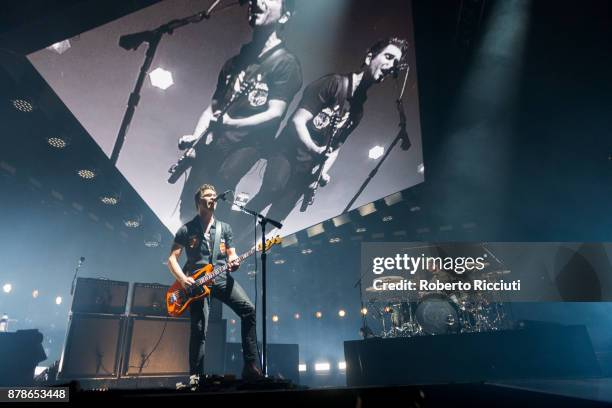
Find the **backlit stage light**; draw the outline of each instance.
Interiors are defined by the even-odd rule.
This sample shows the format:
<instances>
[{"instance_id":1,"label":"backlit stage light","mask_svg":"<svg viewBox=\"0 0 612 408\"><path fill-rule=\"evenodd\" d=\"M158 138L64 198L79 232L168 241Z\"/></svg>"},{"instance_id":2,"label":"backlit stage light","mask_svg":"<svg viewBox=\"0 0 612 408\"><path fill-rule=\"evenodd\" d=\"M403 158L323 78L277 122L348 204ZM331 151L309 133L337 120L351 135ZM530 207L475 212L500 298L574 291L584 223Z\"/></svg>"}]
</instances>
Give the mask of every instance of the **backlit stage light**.
<instances>
[{"instance_id":1,"label":"backlit stage light","mask_svg":"<svg viewBox=\"0 0 612 408\"><path fill-rule=\"evenodd\" d=\"M365 316L366 314L367 316L368 310L368 309L364 307L364 309L363 307L360 311L361 314Z\"/></svg>"},{"instance_id":2,"label":"backlit stage light","mask_svg":"<svg viewBox=\"0 0 612 408\"><path fill-rule=\"evenodd\" d=\"M326 362L323 362L319 363L315 363L315 371L318 372L329 372L330 370L330 363Z\"/></svg>"},{"instance_id":3,"label":"backlit stage light","mask_svg":"<svg viewBox=\"0 0 612 408\"><path fill-rule=\"evenodd\" d=\"M308 249L303 249L301 252L302 254L307 255L312 253L313 252L312 249L306 248Z\"/></svg>"},{"instance_id":4,"label":"backlit stage light","mask_svg":"<svg viewBox=\"0 0 612 408\"><path fill-rule=\"evenodd\" d=\"M338 369L342 371L345 370L346 370L346 362L344 361L339 361L338 364Z\"/></svg>"},{"instance_id":5,"label":"backlit stage light","mask_svg":"<svg viewBox=\"0 0 612 408\"><path fill-rule=\"evenodd\" d=\"M3 285L3 291L6 293L10 293L12 290L12 284L8 283L7 283Z\"/></svg>"},{"instance_id":6,"label":"backlit stage light","mask_svg":"<svg viewBox=\"0 0 612 408\"><path fill-rule=\"evenodd\" d=\"M322 312L318 311L315 313L315 317L318 319L321 319L322 317Z\"/></svg>"},{"instance_id":7,"label":"backlit stage light","mask_svg":"<svg viewBox=\"0 0 612 408\"><path fill-rule=\"evenodd\" d=\"M368 157L371 159L377 159L383 156L384 152L384 147L380 146L375 146L369 150Z\"/></svg>"},{"instance_id":8,"label":"backlit stage light","mask_svg":"<svg viewBox=\"0 0 612 408\"><path fill-rule=\"evenodd\" d=\"M104 194L99 197L101 202L106 205L113 206L118 204L119 202L119 195L117 194L112 193L110 194Z\"/></svg>"},{"instance_id":9,"label":"backlit stage light","mask_svg":"<svg viewBox=\"0 0 612 408\"><path fill-rule=\"evenodd\" d=\"M341 242L341 238L337 237L333 237L329 239L329 243L332 243L333 244Z\"/></svg>"},{"instance_id":10,"label":"backlit stage light","mask_svg":"<svg viewBox=\"0 0 612 408\"><path fill-rule=\"evenodd\" d=\"M305 364L299 364L298 367L298 371L301 372L306 372L307 370L307 365Z\"/></svg>"},{"instance_id":11,"label":"backlit stage light","mask_svg":"<svg viewBox=\"0 0 612 408\"><path fill-rule=\"evenodd\" d=\"M341 309L341 311L340 309L338 313L339 317L341 317L342 318L346 316L346 311Z\"/></svg>"},{"instance_id":12,"label":"backlit stage light","mask_svg":"<svg viewBox=\"0 0 612 408\"><path fill-rule=\"evenodd\" d=\"M46 49L57 53L61 55L62 54L69 49L70 49L71 45L70 41L67 39L53 44L47 47Z\"/></svg>"},{"instance_id":13,"label":"backlit stage light","mask_svg":"<svg viewBox=\"0 0 612 408\"><path fill-rule=\"evenodd\" d=\"M78 176L85 180L91 180L95 178L96 177L96 173L95 170L91 169L81 169L77 171Z\"/></svg>"},{"instance_id":14,"label":"backlit stage light","mask_svg":"<svg viewBox=\"0 0 612 408\"><path fill-rule=\"evenodd\" d=\"M368 230L364 227L360 227L356 229L355 232L358 233L362 233L367 231Z\"/></svg>"},{"instance_id":15,"label":"backlit stage light","mask_svg":"<svg viewBox=\"0 0 612 408\"><path fill-rule=\"evenodd\" d=\"M57 296L55 300L56 305L60 305L62 302L62 298L61 296Z\"/></svg>"},{"instance_id":16,"label":"backlit stage light","mask_svg":"<svg viewBox=\"0 0 612 408\"><path fill-rule=\"evenodd\" d=\"M174 84L173 78L171 72L158 67L156 69L149 73L150 80L152 85L163 90L165 90Z\"/></svg>"},{"instance_id":17,"label":"backlit stage light","mask_svg":"<svg viewBox=\"0 0 612 408\"><path fill-rule=\"evenodd\" d=\"M393 217L391 216L386 216L382 218L382 221L385 222L389 222L393 220Z\"/></svg>"},{"instance_id":18,"label":"backlit stage light","mask_svg":"<svg viewBox=\"0 0 612 408\"><path fill-rule=\"evenodd\" d=\"M48 144L52 147L59 150L66 148L68 145L68 141L66 138L57 136L52 136L54 137L49 137L46 139Z\"/></svg>"},{"instance_id":19,"label":"backlit stage light","mask_svg":"<svg viewBox=\"0 0 612 408\"><path fill-rule=\"evenodd\" d=\"M21 112L28 113L32 112L34 108L32 103L29 101L25 99L18 99L20 98L11 100L12 106L17 110Z\"/></svg>"},{"instance_id":20,"label":"backlit stage light","mask_svg":"<svg viewBox=\"0 0 612 408\"><path fill-rule=\"evenodd\" d=\"M274 264L279 265L281 265L285 263L286 261L283 259L276 259L278 260L274 260Z\"/></svg>"},{"instance_id":21,"label":"backlit stage light","mask_svg":"<svg viewBox=\"0 0 612 408\"><path fill-rule=\"evenodd\" d=\"M277 315L273 315L272 317L272 321L275 323L277 323L279 321L279 317Z\"/></svg>"},{"instance_id":22,"label":"backlit stage light","mask_svg":"<svg viewBox=\"0 0 612 408\"><path fill-rule=\"evenodd\" d=\"M299 318L300 320L300 315L299 313L295 313L294 315L294 319L298 320Z\"/></svg>"},{"instance_id":23,"label":"backlit stage light","mask_svg":"<svg viewBox=\"0 0 612 408\"><path fill-rule=\"evenodd\" d=\"M39 292L38 290L34 290L32 293L32 297L35 298L37 298L39 296Z\"/></svg>"},{"instance_id":24,"label":"backlit stage light","mask_svg":"<svg viewBox=\"0 0 612 408\"><path fill-rule=\"evenodd\" d=\"M139 220L137 219L128 219L124 221L124 225L129 228L137 228L141 225Z\"/></svg>"}]
</instances>

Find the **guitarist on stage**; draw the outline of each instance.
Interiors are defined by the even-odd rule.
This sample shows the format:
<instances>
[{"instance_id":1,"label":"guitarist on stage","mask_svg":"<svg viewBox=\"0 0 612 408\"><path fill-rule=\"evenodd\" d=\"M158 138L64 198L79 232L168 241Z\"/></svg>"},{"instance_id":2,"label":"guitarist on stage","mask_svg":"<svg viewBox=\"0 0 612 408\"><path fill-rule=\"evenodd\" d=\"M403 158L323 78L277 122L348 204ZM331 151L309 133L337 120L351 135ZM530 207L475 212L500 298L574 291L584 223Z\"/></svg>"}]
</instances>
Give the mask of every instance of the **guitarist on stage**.
<instances>
[{"instance_id":1,"label":"guitarist on stage","mask_svg":"<svg viewBox=\"0 0 612 408\"><path fill-rule=\"evenodd\" d=\"M184 289L194 284L194 280L190 275L196 270L210 264L217 266L228 264L231 271L239 269L239 261L232 240L232 228L227 224L214 218L217 194L214 185L204 184L195 193L195 202L198 214L177 231L168 261L168 268ZM212 290L209 296L190 303L191 332L189 350L190 373L192 377L203 375L205 344L210 296L217 298L230 307L241 319L242 346L244 359L243 379L255 379L261 377L262 373L257 364L258 358L256 340L256 311L245 291L229 274L223 273L207 286ZM187 254L187 263L181 268L179 259L183 251Z\"/></svg>"},{"instance_id":2,"label":"guitarist on stage","mask_svg":"<svg viewBox=\"0 0 612 408\"><path fill-rule=\"evenodd\" d=\"M344 75L336 74L327 75L308 85L294 114L280 134L276 143L276 152L269 158L260 192L248 204L249 209L260 211L272 203L266 217L279 221L285 220L301 197L306 201L319 186L323 186L330 182L329 170L337 158L340 147L361 121L368 90L394 72L405 59L408 45L405 40L393 37L377 42L368 50L361 71Z\"/></svg>"},{"instance_id":3,"label":"guitarist on stage","mask_svg":"<svg viewBox=\"0 0 612 408\"><path fill-rule=\"evenodd\" d=\"M217 86L210 105L203 112L192 135L182 136L179 141L179 149L187 151L187 157L195 158L181 194L180 216L183 223L192 217L191 194L204 180L212 180L219 190L233 189L258 160L266 157L266 150L272 143L289 104L302 85L302 74L298 59L286 49L280 33L294 11L295 0L250 0L248 13L249 23L253 31L252 41L242 47L239 54L229 59L224 65L218 77ZM197 141L206 132L206 140ZM247 92L240 94L247 84ZM225 109L226 113L221 116L220 111ZM233 98L234 102L227 104Z\"/></svg>"}]
</instances>

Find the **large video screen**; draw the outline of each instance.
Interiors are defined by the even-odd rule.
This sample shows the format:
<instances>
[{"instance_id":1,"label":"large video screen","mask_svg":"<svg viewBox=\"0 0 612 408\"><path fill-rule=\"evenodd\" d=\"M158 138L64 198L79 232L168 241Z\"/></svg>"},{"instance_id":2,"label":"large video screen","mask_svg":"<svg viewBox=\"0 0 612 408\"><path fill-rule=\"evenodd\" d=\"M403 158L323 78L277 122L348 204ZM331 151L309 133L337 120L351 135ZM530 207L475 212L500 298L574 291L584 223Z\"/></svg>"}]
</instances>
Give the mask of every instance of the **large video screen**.
<instances>
[{"instance_id":1,"label":"large video screen","mask_svg":"<svg viewBox=\"0 0 612 408\"><path fill-rule=\"evenodd\" d=\"M338 0L297 0L295 10L274 9L282 0L256 1L241 7L222 1L211 18L176 29L172 34L162 36L142 87L140 99L115 165L172 233L196 214L193 195L200 184L214 184L219 192L233 190L236 201L283 222L282 235L290 234L424 181L423 169L416 66L411 5L410 1ZM38 50L28 58L110 159L117 141L120 125L149 43L143 42L135 51L120 47L119 37L155 29L162 24L206 10L212 2L187 0L164 1L69 39L69 47ZM238 228L247 229L250 219L221 202L218 216ZM400 116L397 102L401 89L406 132L398 138ZM185 156L173 182L169 182L170 168ZM408 47L402 42L378 42L391 36L406 40Z\"/></svg>"}]
</instances>

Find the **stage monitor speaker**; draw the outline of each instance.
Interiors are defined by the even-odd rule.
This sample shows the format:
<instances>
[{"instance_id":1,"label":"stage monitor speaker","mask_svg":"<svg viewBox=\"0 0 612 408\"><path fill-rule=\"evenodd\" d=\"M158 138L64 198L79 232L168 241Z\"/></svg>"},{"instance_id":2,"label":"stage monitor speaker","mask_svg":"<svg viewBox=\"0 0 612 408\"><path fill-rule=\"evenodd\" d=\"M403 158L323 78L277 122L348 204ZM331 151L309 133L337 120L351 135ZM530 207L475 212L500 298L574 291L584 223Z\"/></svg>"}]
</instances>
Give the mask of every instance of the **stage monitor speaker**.
<instances>
[{"instance_id":1,"label":"stage monitor speaker","mask_svg":"<svg viewBox=\"0 0 612 408\"><path fill-rule=\"evenodd\" d=\"M129 283L120 281L114 281L106 279L86 278L78 278L77 282L71 310L74 313L92 313L115 314L121 314L125 313Z\"/></svg>"},{"instance_id":2,"label":"stage monitor speaker","mask_svg":"<svg viewBox=\"0 0 612 408\"><path fill-rule=\"evenodd\" d=\"M183 318L157 317L130 317L128 327L128 331L125 344L125 351L121 373L124 377L157 376L182 376L189 375L189 354L190 320Z\"/></svg>"},{"instance_id":3,"label":"stage monitor speaker","mask_svg":"<svg viewBox=\"0 0 612 408\"><path fill-rule=\"evenodd\" d=\"M394 338L376 338L344 342L347 370L347 386L386 386L424 383L477 382L498 380L529 379L592 378L602 376L586 326L572 326L528 324L524 329L489 332Z\"/></svg>"},{"instance_id":4,"label":"stage monitor speaker","mask_svg":"<svg viewBox=\"0 0 612 408\"><path fill-rule=\"evenodd\" d=\"M36 329L30 330L19 330L15 332L0 332L0 387L17 386L34 386L34 375L36 366L47 358L42 345L43 339L43 335Z\"/></svg>"},{"instance_id":5,"label":"stage monitor speaker","mask_svg":"<svg viewBox=\"0 0 612 408\"><path fill-rule=\"evenodd\" d=\"M118 374L120 352L124 329L125 317L108 315L82 314L76 313L71 316L69 324L68 334L60 365L60 371L58 377L62 379L69 379L116 378Z\"/></svg>"},{"instance_id":6,"label":"stage monitor speaker","mask_svg":"<svg viewBox=\"0 0 612 408\"><path fill-rule=\"evenodd\" d=\"M273 377L278 377L291 380L295 383L299 383L299 348L297 344L268 344L268 374ZM242 348L241 343L227 343L225 357L225 373L240 376L243 366ZM261 344L259 348L261 351Z\"/></svg>"},{"instance_id":7,"label":"stage monitor speaker","mask_svg":"<svg viewBox=\"0 0 612 408\"><path fill-rule=\"evenodd\" d=\"M154 283L134 283L131 301L130 314L134 315L149 316L156 316L167 317L166 303L165 298L166 293L170 286ZM189 317L189 309L188 307L181 317Z\"/></svg>"}]
</instances>

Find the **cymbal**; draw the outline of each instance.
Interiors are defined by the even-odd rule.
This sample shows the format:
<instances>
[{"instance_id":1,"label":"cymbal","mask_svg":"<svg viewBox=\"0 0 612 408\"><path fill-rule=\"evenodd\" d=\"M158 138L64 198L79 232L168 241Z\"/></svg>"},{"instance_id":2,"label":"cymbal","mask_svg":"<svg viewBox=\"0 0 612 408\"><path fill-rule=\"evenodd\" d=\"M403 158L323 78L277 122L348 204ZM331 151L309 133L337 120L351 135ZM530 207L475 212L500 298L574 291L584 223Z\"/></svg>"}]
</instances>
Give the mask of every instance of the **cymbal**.
<instances>
[{"instance_id":1,"label":"cymbal","mask_svg":"<svg viewBox=\"0 0 612 408\"><path fill-rule=\"evenodd\" d=\"M404 278L400 276L383 276L379 278L376 278L374 279L384 283L397 283L401 282Z\"/></svg>"}]
</instances>

